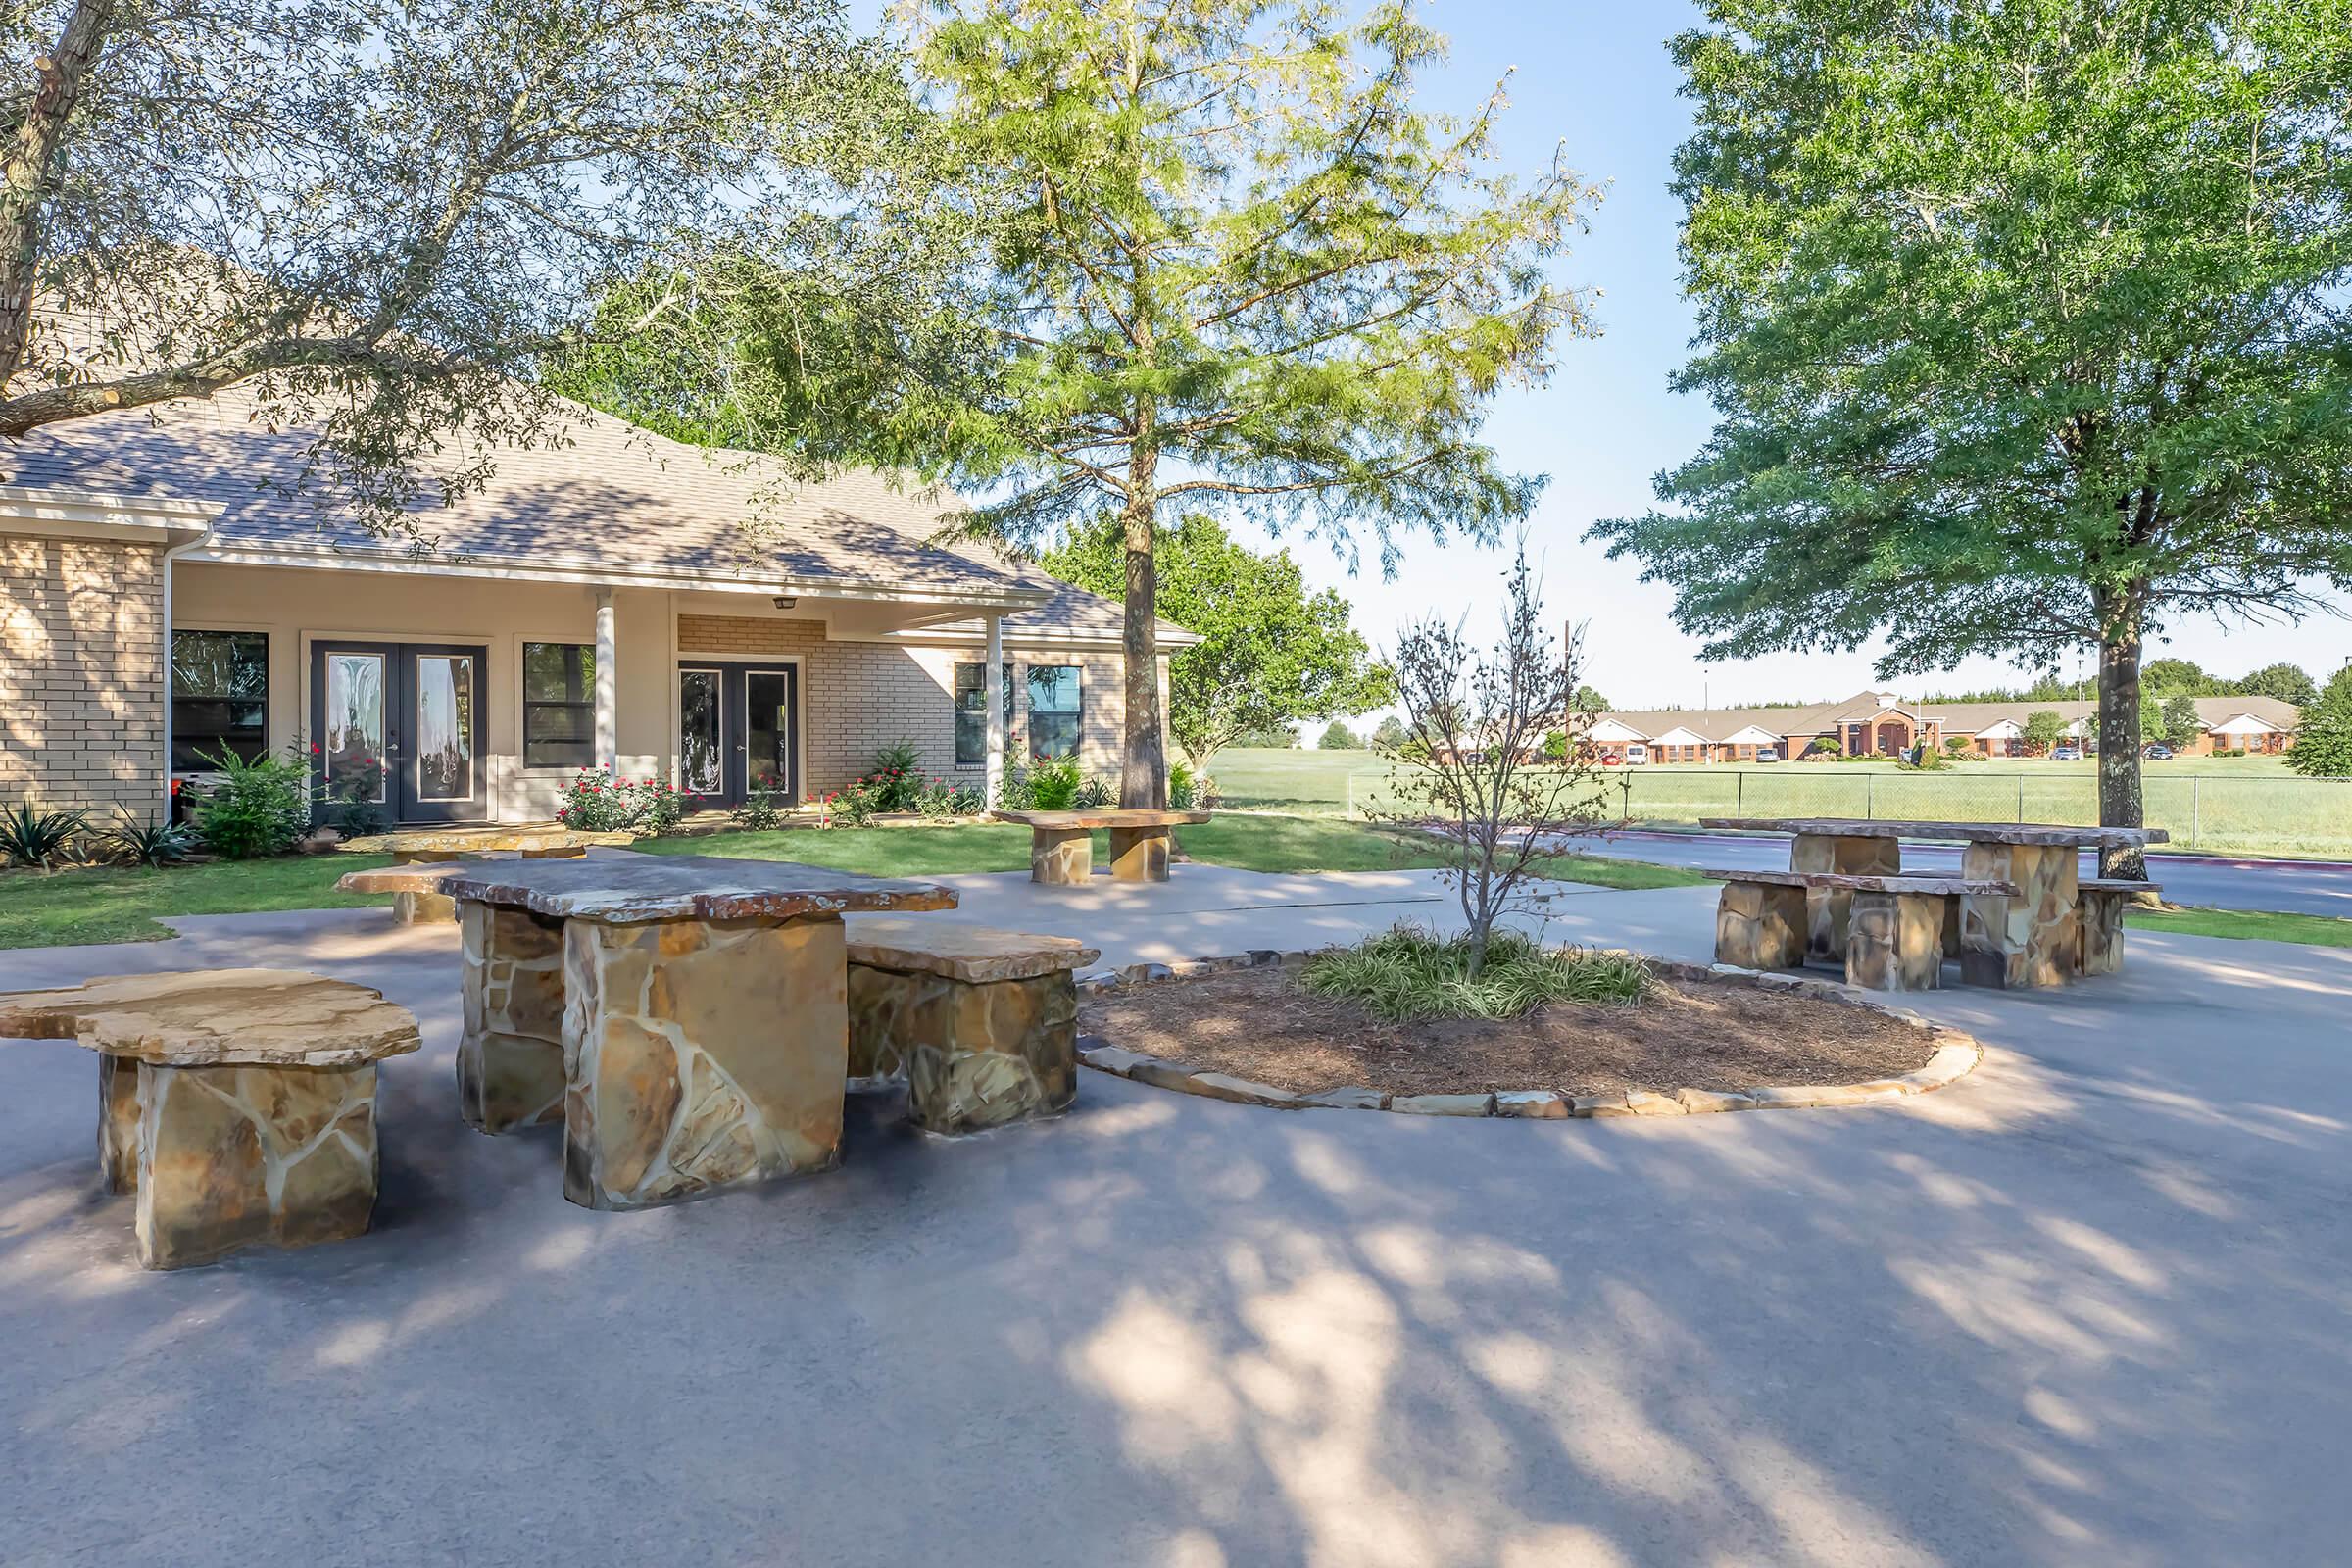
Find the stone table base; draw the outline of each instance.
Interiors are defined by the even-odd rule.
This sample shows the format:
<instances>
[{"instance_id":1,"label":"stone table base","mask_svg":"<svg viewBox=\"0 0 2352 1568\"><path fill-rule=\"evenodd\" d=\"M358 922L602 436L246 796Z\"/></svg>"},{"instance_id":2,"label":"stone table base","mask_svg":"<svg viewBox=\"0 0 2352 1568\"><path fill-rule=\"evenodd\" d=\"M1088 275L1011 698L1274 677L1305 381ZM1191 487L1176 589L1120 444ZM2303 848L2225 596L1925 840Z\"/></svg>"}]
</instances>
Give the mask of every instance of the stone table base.
<instances>
[{"instance_id":1,"label":"stone table base","mask_svg":"<svg viewBox=\"0 0 2352 1568\"><path fill-rule=\"evenodd\" d=\"M1732 881L1726 882L1720 895L1716 929L1715 961L1758 969L1795 969L1805 962L1809 925L1808 891L1804 887Z\"/></svg>"},{"instance_id":2,"label":"stone table base","mask_svg":"<svg viewBox=\"0 0 2352 1568\"><path fill-rule=\"evenodd\" d=\"M1865 875L1899 875L1899 842L1893 838L1801 833L1792 841L1790 868L1796 872ZM1835 889L1808 890L1808 960L1819 963L1843 962L1853 892Z\"/></svg>"},{"instance_id":3,"label":"stone table base","mask_svg":"<svg viewBox=\"0 0 2352 1568\"><path fill-rule=\"evenodd\" d=\"M457 918L457 902L445 894L437 892L398 892L393 895L392 913L393 923L401 925L440 924ZM426 851L407 851L395 855L395 865L435 864L453 862L462 858L458 852Z\"/></svg>"},{"instance_id":4,"label":"stone table base","mask_svg":"<svg viewBox=\"0 0 2352 1568\"><path fill-rule=\"evenodd\" d=\"M2124 913L2133 895L2084 889L2080 895L2079 915L2079 971L2085 976L2119 973L2123 966L2125 930Z\"/></svg>"},{"instance_id":5,"label":"stone table base","mask_svg":"<svg viewBox=\"0 0 2352 1568\"><path fill-rule=\"evenodd\" d=\"M584 1207L627 1209L676 1201L724 1188L829 1169L838 1162L847 1066L846 955L840 918L814 915L796 919L667 920L620 925L575 916L564 922L565 1197Z\"/></svg>"},{"instance_id":6,"label":"stone table base","mask_svg":"<svg viewBox=\"0 0 2352 1568\"><path fill-rule=\"evenodd\" d=\"M1172 830L1162 827L1108 829L1112 880L1122 882L1164 882L1168 880Z\"/></svg>"},{"instance_id":7,"label":"stone table base","mask_svg":"<svg viewBox=\"0 0 2352 1568\"><path fill-rule=\"evenodd\" d=\"M461 1117L479 1132L495 1135L527 1125L563 1121L565 1079L563 1034L564 1005L563 922L515 908L465 901L459 913L465 961L462 982L464 1009L456 1070Z\"/></svg>"},{"instance_id":8,"label":"stone table base","mask_svg":"<svg viewBox=\"0 0 2352 1568\"><path fill-rule=\"evenodd\" d=\"M1092 876L1092 833L1085 829L1059 830L1033 830L1032 882L1054 885L1086 885Z\"/></svg>"},{"instance_id":9,"label":"stone table base","mask_svg":"<svg viewBox=\"0 0 2352 1568\"><path fill-rule=\"evenodd\" d=\"M1883 991L1919 991L1938 989L1944 953L1945 907L1951 900L1939 894L1853 893L1847 936L1845 972L1848 985Z\"/></svg>"},{"instance_id":10,"label":"stone table base","mask_svg":"<svg viewBox=\"0 0 2352 1568\"><path fill-rule=\"evenodd\" d=\"M2022 890L2018 897L1969 896L1962 902L1962 975L1969 984L2008 989L2061 985L2075 973L2082 956L2079 917L2079 852L2073 844L2057 847L1972 842L1964 850L1963 874L1966 878L2010 881Z\"/></svg>"},{"instance_id":11,"label":"stone table base","mask_svg":"<svg viewBox=\"0 0 2352 1568\"><path fill-rule=\"evenodd\" d=\"M868 1084L903 1071L908 1085L911 1119L929 1131L952 1134L975 1131L1065 1109L1076 1097L1076 992L1069 970L1029 978L972 983L932 973L905 973L858 964L850 969L851 1062Z\"/></svg>"},{"instance_id":12,"label":"stone table base","mask_svg":"<svg viewBox=\"0 0 2352 1568\"><path fill-rule=\"evenodd\" d=\"M363 1235L368 1228L377 1188L376 1067L371 1064L334 1068L236 1066L172 1067L108 1056L101 1061L101 1176L109 1190L136 1192L134 1226L140 1266L166 1270L209 1263L242 1248L260 1245L296 1248Z\"/></svg>"}]
</instances>

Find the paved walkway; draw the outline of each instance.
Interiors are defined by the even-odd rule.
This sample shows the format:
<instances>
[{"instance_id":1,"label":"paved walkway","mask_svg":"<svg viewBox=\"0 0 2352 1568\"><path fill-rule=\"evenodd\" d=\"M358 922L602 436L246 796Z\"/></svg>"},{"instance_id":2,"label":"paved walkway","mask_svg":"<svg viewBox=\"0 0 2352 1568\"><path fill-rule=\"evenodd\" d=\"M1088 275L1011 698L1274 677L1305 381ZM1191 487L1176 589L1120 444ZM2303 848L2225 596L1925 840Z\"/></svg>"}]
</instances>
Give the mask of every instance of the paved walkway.
<instances>
[{"instance_id":1,"label":"paved walkway","mask_svg":"<svg viewBox=\"0 0 2352 1568\"><path fill-rule=\"evenodd\" d=\"M2271 1563L2337 1560L2352 1530L2352 1181L2346 1173L2352 953L2134 935L2129 974L2049 994L1942 993L1928 1007L1994 1044L1984 1068L1948 1091L1874 1109L1546 1124L1260 1111L1087 1075L1071 1116L969 1141L932 1141L860 1113L837 1174L660 1211L595 1215L561 1200L553 1137L479 1138L452 1114L455 934L342 912L185 920L181 943L0 955L0 987L195 962L302 963L381 985L424 1019L427 1050L387 1064L379 1231L363 1241L170 1276L129 1266L128 1203L92 1193L93 1066L66 1045L0 1044L0 1537L9 1564L906 1563L1369 1568L1648 1563ZM1258 888L1255 909L1175 909L1209 880L1191 867L1158 907L1102 905L1070 915L1122 954L1172 956L1389 911ZM1709 892L1571 895L1551 906L1556 935L1704 952ZM982 879L967 908L1035 899L1020 881Z\"/></svg>"}]
</instances>

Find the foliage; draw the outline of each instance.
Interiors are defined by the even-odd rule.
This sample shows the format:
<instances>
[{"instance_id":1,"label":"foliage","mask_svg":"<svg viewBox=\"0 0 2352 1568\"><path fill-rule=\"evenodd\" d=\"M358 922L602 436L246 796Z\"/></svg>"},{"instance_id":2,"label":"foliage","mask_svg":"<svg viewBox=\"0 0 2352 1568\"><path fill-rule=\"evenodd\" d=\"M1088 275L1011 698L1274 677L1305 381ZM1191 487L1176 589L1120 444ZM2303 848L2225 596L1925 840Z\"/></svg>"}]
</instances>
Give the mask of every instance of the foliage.
<instances>
[{"instance_id":1,"label":"foliage","mask_svg":"<svg viewBox=\"0 0 2352 1568\"><path fill-rule=\"evenodd\" d=\"M1446 869L1467 924L1472 978L1497 919L1519 903L1523 883L1559 835L1598 825L1603 795L1599 762L1586 748L1560 762L1529 765L1546 731L1557 725L1589 730L1593 714L1571 710L1581 659L1579 633L1561 650L1548 635L1523 544L1506 580L1502 631L1490 651L1473 645L1461 627L1433 616L1404 628L1395 661L1407 739L1397 751L1388 796L1371 814L1411 823L1438 821L1453 836L1454 862Z\"/></svg>"},{"instance_id":2,"label":"foliage","mask_svg":"<svg viewBox=\"0 0 2352 1568\"><path fill-rule=\"evenodd\" d=\"M1974 750L1973 742L1969 737L1956 736L1945 738L1942 744L1944 752L1948 755L1955 757Z\"/></svg>"},{"instance_id":3,"label":"foliage","mask_svg":"<svg viewBox=\"0 0 2352 1568\"><path fill-rule=\"evenodd\" d=\"M2046 753L2067 737L2069 722L2061 712L2055 710L2042 709L2030 711L2023 725L2023 739L2038 753Z\"/></svg>"},{"instance_id":4,"label":"foliage","mask_svg":"<svg viewBox=\"0 0 2352 1568\"><path fill-rule=\"evenodd\" d=\"M1036 760L1027 770L1025 779L1029 801L1028 808L1039 810L1062 810L1075 808L1087 781L1074 756Z\"/></svg>"},{"instance_id":5,"label":"foliage","mask_svg":"<svg viewBox=\"0 0 2352 1568\"><path fill-rule=\"evenodd\" d=\"M851 784L824 796L825 825L829 827L837 824L855 828L862 828L868 825L878 809L878 792L870 779L860 777Z\"/></svg>"},{"instance_id":6,"label":"foliage","mask_svg":"<svg viewBox=\"0 0 2352 1568\"><path fill-rule=\"evenodd\" d=\"M1546 761L1558 761L1567 759L1570 743L1568 733L1563 729L1547 730L1543 740L1542 755Z\"/></svg>"},{"instance_id":7,"label":"foliage","mask_svg":"<svg viewBox=\"0 0 2352 1568\"><path fill-rule=\"evenodd\" d=\"M1335 718L1318 739L1317 748L1323 750L1363 750L1365 742L1342 721Z\"/></svg>"},{"instance_id":8,"label":"foliage","mask_svg":"<svg viewBox=\"0 0 2352 1568\"><path fill-rule=\"evenodd\" d=\"M1202 792L1192 768L1181 760L1170 763L1168 792L1170 808L1181 810L1189 810L1194 808Z\"/></svg>"},{"instance_id":9,"label":"foliage","mask_svg":"<svg viewBox=\"0 0 2352 1568\"><path fill-rule=\"evenodd\" d=\"M2160 710L2163 739L2174 748L2181 749L2192 745L2203 731L2204 726L2194 699L2186 694L2178 693L2165 699Z\"/></svg>"},{"instance_id":10,"label":"foliage","mask_svg":"<svg viewBox=\"0 0 2352 1568\"><path fill-rule=\"evenodd\" d=\"M2312 703L2318 696L2319 688L2312 676L2299 665L2286 662L2278 662L2254 671L2236 682L2232 695L2268 696L2302 707Z\"/></svg>"},{"instance_id":11,"label":"foliage","mask_svg":"<svg viewBox=\"0 0 2352 1568\"><path fill-rule=\"evenodd\" d=\"M1383 1020L1400 1023L1443 1017L1494 1019L1519 1016L1549 1002L1631 1006L1648 998L1655 983L1646 960L1638 955L1578 948L1550 950L1508 928L1491 933L1481 948L1468 933L1447 940L1425 928L1402 923L1390 931L1313 957L1299 976L1303 990L1351 1001Z\"/></svg>"},{"instance_id":12,"label":"foliage","mask_svg":"<svg viewBox=\"0 0 2352 1568\"><path fill-rule=\"evenodd\" d=\"M87 812L81 809L42 812L36 810L29 797L0 817L0 855L9 864L52 869L57 860L68 857L75 839L88 830Z\"/></svg>"},{"instance_id":13,"label":"foliage","mask_svg":"<svg viewBox=\"0 0 2352 1568\"><path fill-rule=\"evenodd\" d=\"M932 778L925 782L916 802L915 809L927 818L979 815L987 807L980 785L962 780Z\"/></svg>"},{"instance_id":14,"label":"foliage","mask_svg":"<svg viewBox=\"0 0 2352 1568\"><path fill-rule=\"evenodd\" d=\"M1697 354L1673 382L1721 411L1708 445L1659 481L1661 508L1594 530L1677 591L1676 620L1719 660L1783 648L1853 648L1884 630L1883 672L1946 666L1979 653L2055 662L2088 643L2101 648L2100 796L2104 822L2141 821L2136 708L2142 636L2184 615L2295 617L2352 578L2352 223L2351 9L2346 0L2179 0L2152 9L1935 0L1706 0L1710 26L1675 40L1698 126L1676 156L1688 286L1698 315ZM2115 855L2108 869L2136 875L2138 856Z\"/></svg>"},{"instance_id":15,"label":"foliage","mask_svg":"<svg viewBox=\"0 0 2352 1568\"><path fill-rule=\"evenodd\" d=\"M1572 705L1577 710L1598 713L1611 711L1611 707L1606 698L1594 688L1587 684L1579 684L1573 696Z\"/></svg>"},{"instance_id":16,"label":"foliage","mask_svg":"<svg viewBox=\"0 0 2352 1568\"><path fill-rule=\"evenodd\" d=\"M1299 748L1299 740L1296 730L1286 724L1271 727L1248 729L1237 733L1230 744L1245 749L1279 750L1295 750Z\"/></svg>"},{"instance_id":17,"label":"foliage","mask_svg":"<svg viewBox=\"0 0 2352 1568\"><path fill-rule=\"evenodd\" d=\"M1842 742L1835 737L1824 735L1813 738L1805 748L1802 757L1834 759L1843 756Z\"/></svg>"},{"instance_id":18,"label":"foliage","mask_svg":"<svg viewBox=\"0 0 2352 1568\"><path fill-rule=\"evenodd\" d=\"M1349 622L1350 606L1335 591L1307 592L1300 568L1284 549L1261 555L1235 541L1210 517L1197 513L1158 532L1153 547L1157 612L1203 639L1170 658L1167 723L1170 735L1187 760L1200 768L1220 749L1244 736L1368 710L1389 701L1390 675ZM1125 593L1126 552L1115 518L1080 530L1040 559L1046 571L1092 592L1116 600Z\"/></svg>"},{"instance_id":19,"label":"foliage","mask_svg":"<svg viewBox=\"0 0 2352 1568\"><path fill-rule=\"evenodd\" d=\"M98 835L101 848L118 863L159 867L185 861L199 847L194 829L151 812L141 818L117 803L118 823Z\"/></svg>"},{"instance_id":20,"label":"foliage","mask_svg":"<svg viewBox=\"0 0 2352 1568\"><path fill-rule=\"evenodd\" d=\"M657 838L674 830L683 818L691 797L664 780L649 778L621 781L600 766L581 769L563 789L556 817L561 824L580 831L628 832Z\"/></svg>"},{"instance_id":21,"label":"foliage","mask_svg":"<svg viewBox=\"0 0 2352 1568\"><path fill-rule=\"evenodd\" d=\"M743 804L735 808L729 814L730 821L737 828L748 831L774 831L782 828L790 812L780 793L764 787L753 787L748 790Z\"/></svg>"},{"instance_id":22,"label":"foliage","mask_svg":"<svg viewBox=\"0 0 2352 1568\"><path fill-rule=\"evenodd\" d=\"M1096 809L1110 807L1116 799L1115 791L1106 780L1090 776L1083 780L1074 799L1074 805L1080 809Z\"/></svg>"},{"instance_id":23,"label":"foliage","mask_svg":"<svg viewBox=\"0 0 2352 1568\"><path fill-rule=\"evenodd\" d=\"M2316 777L2352 778L2352 666L2344 667L2331 677L2313 703L2303 710L2300 727L2288 757L2289 764L2301 775Z\"/></svg>"},{"instance_id":24,"label":"foliage","mask_svg":"<svg viewBox=\"0 0 2352 1568\"><path fill-rule=\"evenodd\" d=\"M218 777L192 789L196 794L192 813L197 833L207 850L230 859L246 859L286 853L309 831L316 793L307 754L296 744L249 762L224 745L218 754L198 754L200 759Z\"/></svg>"},{"instance_id":25,"label":"foliage","mask_svg":"<svg viewBox=\"0 0 2352 1568\"><path fill-rule=\"evenodd\" d=\"M2169 656L2146 661L2141 671L2142 682L2149 692L2160 696L2178 693L2193 696L2222 694L2228 683L2209 673L2198 662L2181 658Z\"/></svg>"},{"instance_id":26,"label":"foliage","mask_svg":"<svg viewBox=\"0 0 2352 1568\"><path fill-rule=\"evenodd\" d=\"M901 739L877 752L867 774L873 785L876 810L894 812L916 810L924 781L920 748L910 740Z\"/></svg>"},{"instance_id":27,"label":"foliage","mask_svg":"<svg viewBox=\"0 0 2352 1568\"><path fill-rule=\"evenodd\" d=\"M1406 741L1407 733L1401 720L1393 714L1383 718L1371 737L1373 747L1386 751L1393 751Z\"/></svg>"},{"instance_id":28,"label":"foliage","mask_svg":"<svg viewBox=\"0 0 2352 1568\"><path fill-rule=\"evenodd\" d=\"M0 199L0 434L237 387L253 406L234 416L300 435L303 486L331 487L373 527L417 526L415 514L484 483L498 443L556 444L574 416L539 372L612 336L663 335L693 290L683 285L625 319L594 318L594 295L612 276L654 267L685 284L745 252L788 260L841 225L810 213L853 197L890 164L896 77L885 59L852 41L830 0L678 0L659 6L570 0L217 0L204 4L76 1L7 8L0 30L18 83Z\"/></svg>"}]
</instances>

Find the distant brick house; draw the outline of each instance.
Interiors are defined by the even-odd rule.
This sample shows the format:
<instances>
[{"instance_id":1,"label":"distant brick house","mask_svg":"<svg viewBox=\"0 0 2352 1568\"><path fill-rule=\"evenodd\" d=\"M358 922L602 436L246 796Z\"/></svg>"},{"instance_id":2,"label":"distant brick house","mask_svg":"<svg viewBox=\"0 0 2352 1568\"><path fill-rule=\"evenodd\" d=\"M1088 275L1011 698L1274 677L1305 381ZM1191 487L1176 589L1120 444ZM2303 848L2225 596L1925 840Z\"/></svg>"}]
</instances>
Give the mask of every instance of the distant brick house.
<instances>
[{"instance_id":1,"label":"distant brick house","mask_svg":"<svg viewBox=\"0 0 2352 1568\"><path fill-rule=\"evenodd\" d=\"M1687 710L1608 711L1597 716L1591 733L1593 743L1605 747L1642 743L1654 762L1752 763L1760 750L1773 750L1784 760L1799 759L1819 741L1832 741L1847 755L1897 756L1921 743L1944 751L1947 740L1961 739L1979 756L2026 756L2025 725L2033 712L2055 710L2067 722L2069 735L2080 740L2096 732L2096 703L2082 700L2016 703L1916 704L1890 693L1863 692L1840 703L1796 707ZM2229 750L2275 754L2288 748L2300 718L2296 705L2266 697L2195 698L2203 730L2188 750L2200 755Z\"/></svg>"},{"instance_id":2,"label":"distant brick house","mask_svg":"<svg viewBox=\"0 0 2352 1568\"><path fill-rule=\"evenodd\" d=\"M1074 752L1089 773L1116 772L1124 724L1120 607L937 536L956 498L860 471L819 484L791 484L745 454L708 454L581 408L563 447L502 452L487 490L416 517L431 547L370 536L335 507L284 499L311 436L271 429L234 390L215 400L79 419L37 431L0 452L0 802L147 810L220 747L251 757L301 742L322 783L367 797L390 822L544 819L580 767L602 763L625 777L662 777L722 807L760 786L802 801L861 775L879 747L912 740L927 772L980 781L986 772L991 665L1000 673L1004 746L1013 759ZM1198 640L1163 622L1163 651Z\"/></svg>"}]
</instances>

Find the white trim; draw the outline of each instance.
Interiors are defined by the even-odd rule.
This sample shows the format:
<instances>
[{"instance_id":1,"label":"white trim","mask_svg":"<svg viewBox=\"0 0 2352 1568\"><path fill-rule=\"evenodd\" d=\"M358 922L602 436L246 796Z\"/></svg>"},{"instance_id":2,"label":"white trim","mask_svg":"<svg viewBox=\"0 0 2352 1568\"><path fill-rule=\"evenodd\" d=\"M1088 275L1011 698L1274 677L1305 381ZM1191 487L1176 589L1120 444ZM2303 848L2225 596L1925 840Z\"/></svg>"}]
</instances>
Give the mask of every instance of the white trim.
<instances>
[{"instance_id":1,"label":"white trim","mask_svg":"<svg viewBox=\"0 0 2352 1568\"><path fill-rule=\"evenodd\" d=\"M1678 725L1654 737L1647 738L1652 746L1710 746L1718 743L1684 726Z\"/></svg>"},{"instance_id":2,"label":"white trim","mask_svg":"<svg viewBox=\"0 0 2352 1568\"><path fill-rule=\"evenodd\" d=\"M170 498L0 484L0 532L32 534L49 537L129 539L191 545L202 543L225 509L221 504Z\"/></svg>"},{"instance_id":3,"label":"white trim","mask_svg":"<svg viewBox=\"0 0 2352 1568\"><path fill-rule=\"evenodd\" d=\"M2221 723L2205 725L2207 732L2217 734L2284 734L2290 731L2249 712L2238 712Z\"/></svg>"},{"instance_id":4,"label":"white trim","mask_svg":"<svg viewBox=\"0 0 2352 1568\"><path fill-rule=\"evenodd\" d=\"M1777 747L1783 744L1785 736L1750 723L1715 744L1735 746L1743 745L1758 746L1767 745Z\"/></svg>"},{"instance_id":5,"label":"white trim","mask_svg":"<svg viewBox=\"0 0 2352 1568\"><path fill-rule=\"evenodd\" d=\"M1587 738L1595 742L1622 742L1634 740L1647 741L1648 735L1609 715L1596 715Z\"/></svg>"}]
</instances>

